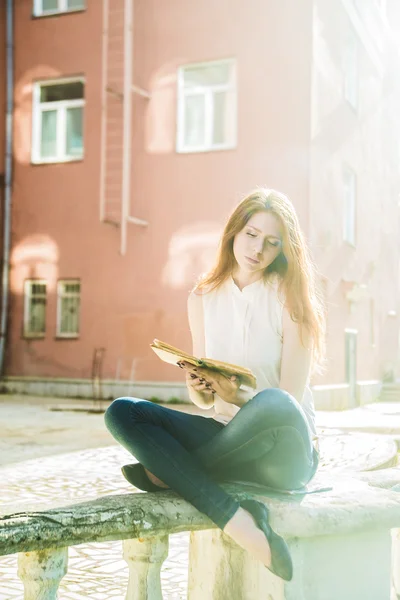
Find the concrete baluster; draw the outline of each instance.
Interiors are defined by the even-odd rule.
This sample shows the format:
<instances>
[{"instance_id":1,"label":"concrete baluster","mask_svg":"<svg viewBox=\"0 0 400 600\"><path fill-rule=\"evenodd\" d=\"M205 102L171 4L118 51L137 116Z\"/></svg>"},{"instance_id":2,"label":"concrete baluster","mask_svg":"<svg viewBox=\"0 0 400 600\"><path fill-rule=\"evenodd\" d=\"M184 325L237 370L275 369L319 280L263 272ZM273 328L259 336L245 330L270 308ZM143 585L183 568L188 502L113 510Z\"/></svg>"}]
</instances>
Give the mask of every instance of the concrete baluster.
<instances>
[{"instance_id":1,"label":"concrete baluster","mask_svg":"<svg viewBox=\"0 0 400 600\"><path fill-rule=\"evenodd\" d=\"M285 600L342 600L354 600L359 598L365 600L390 600L391 539L390 532L386 529L365 529L358 532L353 532L349 535L323 536L287 540L291 551L294 565L294 577L292 582L285 585Z\"/></svg>"},{"instance_id":2,"label":"concrete baluster","mask_svg":"<svg viewBox=\"0 0 400 600\"><path fill-rule=\"evenodd\" d=\"M399 599L400 597L400 529L392 529L392 593L393 597Z\"/></svg>"},{"instance_id":3,"label":"concrete baluster","mask_svg":"<svg viewBox=\"0 0 400 600\"><path fill-rule=\"evenodd\" d=\"M203 531L191 532L190 540L188 595L188 600L203 600L208 597L214 600L224 600L228 598L232 600L284 600L283 581L273 575L258 561L254 559L221 531L216 529Z\"/></svg>"},{"instance_id":4,"label":"concrete baluster","mask_svg":"<svg viewBox=\"0 0 400 600\"><path fill-rule=\"evenodd\" d=\"M59 586L61 580L67 572L68 558L68 548L40 550L32 552L19 553L18 558L18 575L24 586L24 600L56 600Z\"/></svg>"},{"instance_id":5,"label":"concrete baluster","mask_svg":"<svg viewBox=\"0 0 400 600\"><path fill-rule=\"evenodd\" d=\"M157 538L137 539L123 541L123 556L129 567L129 580L126 600L162 600L161 583L160 574L162 565L168 554L168 534Z\"/></svg>"}]
</instances>

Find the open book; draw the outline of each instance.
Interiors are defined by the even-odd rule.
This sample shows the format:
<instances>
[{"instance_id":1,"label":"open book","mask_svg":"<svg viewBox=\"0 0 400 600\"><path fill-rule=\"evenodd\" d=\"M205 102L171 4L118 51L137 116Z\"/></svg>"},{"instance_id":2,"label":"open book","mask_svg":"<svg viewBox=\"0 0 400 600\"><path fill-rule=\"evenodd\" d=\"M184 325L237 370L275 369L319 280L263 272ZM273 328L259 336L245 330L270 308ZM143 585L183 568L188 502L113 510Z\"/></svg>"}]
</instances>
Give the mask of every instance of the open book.
<instances>
[{"instance_id":1,"label":"open book","mask_svg":"<svg viewBox=\"0 0 400 600\"><path fill-rule=\"evenodd\" d=\"M158 355L160 359L167 363L176 365L180 361L184 361L196 366L213 369L227 376L235 375L239 377L241 384L256 389L256 378L250 369L213 359L205 358L197 358L159 340L155 338L150 345L154 352Z\"/></svg>"}]
</instances>

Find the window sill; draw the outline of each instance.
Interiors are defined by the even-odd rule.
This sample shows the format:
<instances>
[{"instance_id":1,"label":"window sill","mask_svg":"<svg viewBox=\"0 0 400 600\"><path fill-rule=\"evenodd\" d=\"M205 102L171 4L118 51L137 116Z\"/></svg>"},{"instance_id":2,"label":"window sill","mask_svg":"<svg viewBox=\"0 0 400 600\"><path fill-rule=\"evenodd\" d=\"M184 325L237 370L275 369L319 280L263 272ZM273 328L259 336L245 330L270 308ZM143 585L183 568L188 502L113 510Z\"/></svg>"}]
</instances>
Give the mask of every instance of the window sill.
<instances>
[{"instance_id":1,"label":"window sill","mask_svg":"<svg viewBox=\"0 0 400 600\"><path fill-rule=\"evenodd\" d=\"M213 147L197 148L184 148L186 147L180 148L181 147L176 148L176 154L186 154L207 153L225 151L233 150L237 150L237 144L229 144L231 145L217 146Z\"/></svg>"},{"instance_id":2,"label":"window sill","mask_svg":"<svg viewBox=\"0 0 400 600\"><path fill-rule=\"evenodd\" d=\"M45 334L31 334L23 333L22 335L22 339L27 340L44 340L45 338Z\"/></svg>"},{"instance_id":3,"label":"window sill","mask_svg":"<svg viewBox=\"0 0 400 600\"><path fill-rule=\"evenodd\" d=\"M80 340L80 336L78 335L72 335L68 336L64 335L56 335L53 340L60 341Z\"/></svg>"},{"instance_id":4,"label":"window sill","mask_svg":"<svg viewBox=\"0 0 400 600\"><path fill-rule=\"evenodd\" d=\"M85 12L87 11L87 10L86 6L85 8L80 8L63 11L55 11L49 12L51 11L41 14L32 14L31 17L32 20L47 18L58 16L73 14Z\"/></svg>"},{"instance_id":5,"label":"window sill","mask_svg":"<svg viewBox=\"0 0 400 600\"><path fill-rule=\"evenodd\" d=\"M58 159L44 160L42 161L38 160L36 161L32 160L31 163L32 166L43 166L48 165L67 164L74 163L83 162L84 158L85 157L81 157L79 158L72 158Z\"/></svg>"}]
</instances>

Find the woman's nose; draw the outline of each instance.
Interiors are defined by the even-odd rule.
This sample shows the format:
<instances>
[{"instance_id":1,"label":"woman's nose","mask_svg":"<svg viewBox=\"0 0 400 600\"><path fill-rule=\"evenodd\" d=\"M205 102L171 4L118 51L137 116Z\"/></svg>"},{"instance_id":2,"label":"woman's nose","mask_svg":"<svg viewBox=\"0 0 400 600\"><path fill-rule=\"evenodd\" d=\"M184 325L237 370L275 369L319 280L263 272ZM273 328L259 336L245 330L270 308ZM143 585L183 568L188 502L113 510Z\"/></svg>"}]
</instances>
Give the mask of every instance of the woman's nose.
<instances>
[{"instance_id":1,"label":"woman's nose","mask_svg":"<svg viewBox=\"0 0 400 600\"><path fill-rule=\"evenodd\" d=\"M256 240L254 245L253 248L254 251L257 255L262 253L263 249L263 241L261 240Z\"/></svg>"}]
</instances>

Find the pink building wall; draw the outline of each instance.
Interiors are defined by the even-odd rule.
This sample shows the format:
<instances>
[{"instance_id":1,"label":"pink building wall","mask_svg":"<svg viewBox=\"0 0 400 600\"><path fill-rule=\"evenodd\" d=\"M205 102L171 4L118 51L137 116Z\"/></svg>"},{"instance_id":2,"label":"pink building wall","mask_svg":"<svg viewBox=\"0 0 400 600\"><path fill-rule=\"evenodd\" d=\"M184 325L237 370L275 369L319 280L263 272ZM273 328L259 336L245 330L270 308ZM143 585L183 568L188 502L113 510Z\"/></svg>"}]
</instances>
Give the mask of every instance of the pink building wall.
<instances>
[{"instance_id":1,"label":"pink building wall","mask_svg":"<svg viewBox=\"0 0 400 600\"><path fill-rule=\"evenodd\" d=\"M149 223L146 227L128 223L127 254L120 255L120 227L100 221L102 61L102 2L88 0L87 10L69 15L31 19L31 0L24 0L15 4L15 166L13 196L13 246L11 266L11 323L8 340L6 375L20 376L90 378L93 349L106 347L103 376L129 378L132 368L137 381L176 381L182 374L159 361L148 347L154 336L190 350L186 297L198 274L209 268L226 215L242 196L258 184L277 188L291 196L325 281L329 309L328 368L320 383L337 383L345 381L343 332L346 327L359 329L358 356L358 378L379 379L383 364L397 356L398 320L388 320L387 310L398 309L398 249L397 204L398 170L392 163L387 174L387 154L368 140L381 140L380 128L396 110L390 93L380 113L363 104L362 124L343 103L340 77L327 82L319 70L332 65L337 76L341 64L332 47L346 17L343 9L330 11L337 3L250 0L246 6L238 0L204 1L195 5L181 0L134 0L132 83L152 94L150 99L132 93L132 142L130 214ZM238 144L234 150L187 154L176 154L176 78L179 65L235 56L238 76ZM65 164L31 165L32 81L79 74L85 76L84 160ZM72 277L81 279L81 333L77 340L56 339L56 280ZM357 222L358 239L355 251L341 244L340 168L345 159L361 170ZM115 184L121 180L121 110L115 96L108 95L106 215L118 215ZM45 339L23 339L23 280L35 277L48 280L47 326ZM368 303L358 303L351 313L344 292L367 278L375 305L376 346L370 349ZM106 76L116 89L122 87L121 62L116 59L122 50L121 19L115 12L112 24L113 41L109 46L111 65ZM363 94L379 101L383 83L374 73L366 75L370 88ZM371 261L379 263L372 272Z\"/></svg>"},{"instance_id":2,"label":"pink building wall","mask_svg":"<svg viewBox=\"0 0 400 600\"><path fill-rule=\"evenodd\" d=\"M320 0L314 4L313 94L312 111L310 222L311 242L315 259L324 278L328 311L328 362L330 383L341 383L344 379L345 357L345 329L357 330L357 379L381 379L389 369L398 367L399 295L399 212L398 199L399 185L398 138L400 127L398 107L398 67L392 59L393 51L385 22L379 13L377 3L362 4L365 29L356 29L359 13L349 13L342 7ZM356 175L356 243L354 247L343 240L343 168L351 168ZM344 99L344 71L346 40L351 31L357 31L358 68L359 76L358 105L356 109ZM355 286L364 286L358 302L350 303L346 295ZM374 39L367 36L368 24L374 27Z\"/></svg>"}]
</instances>

